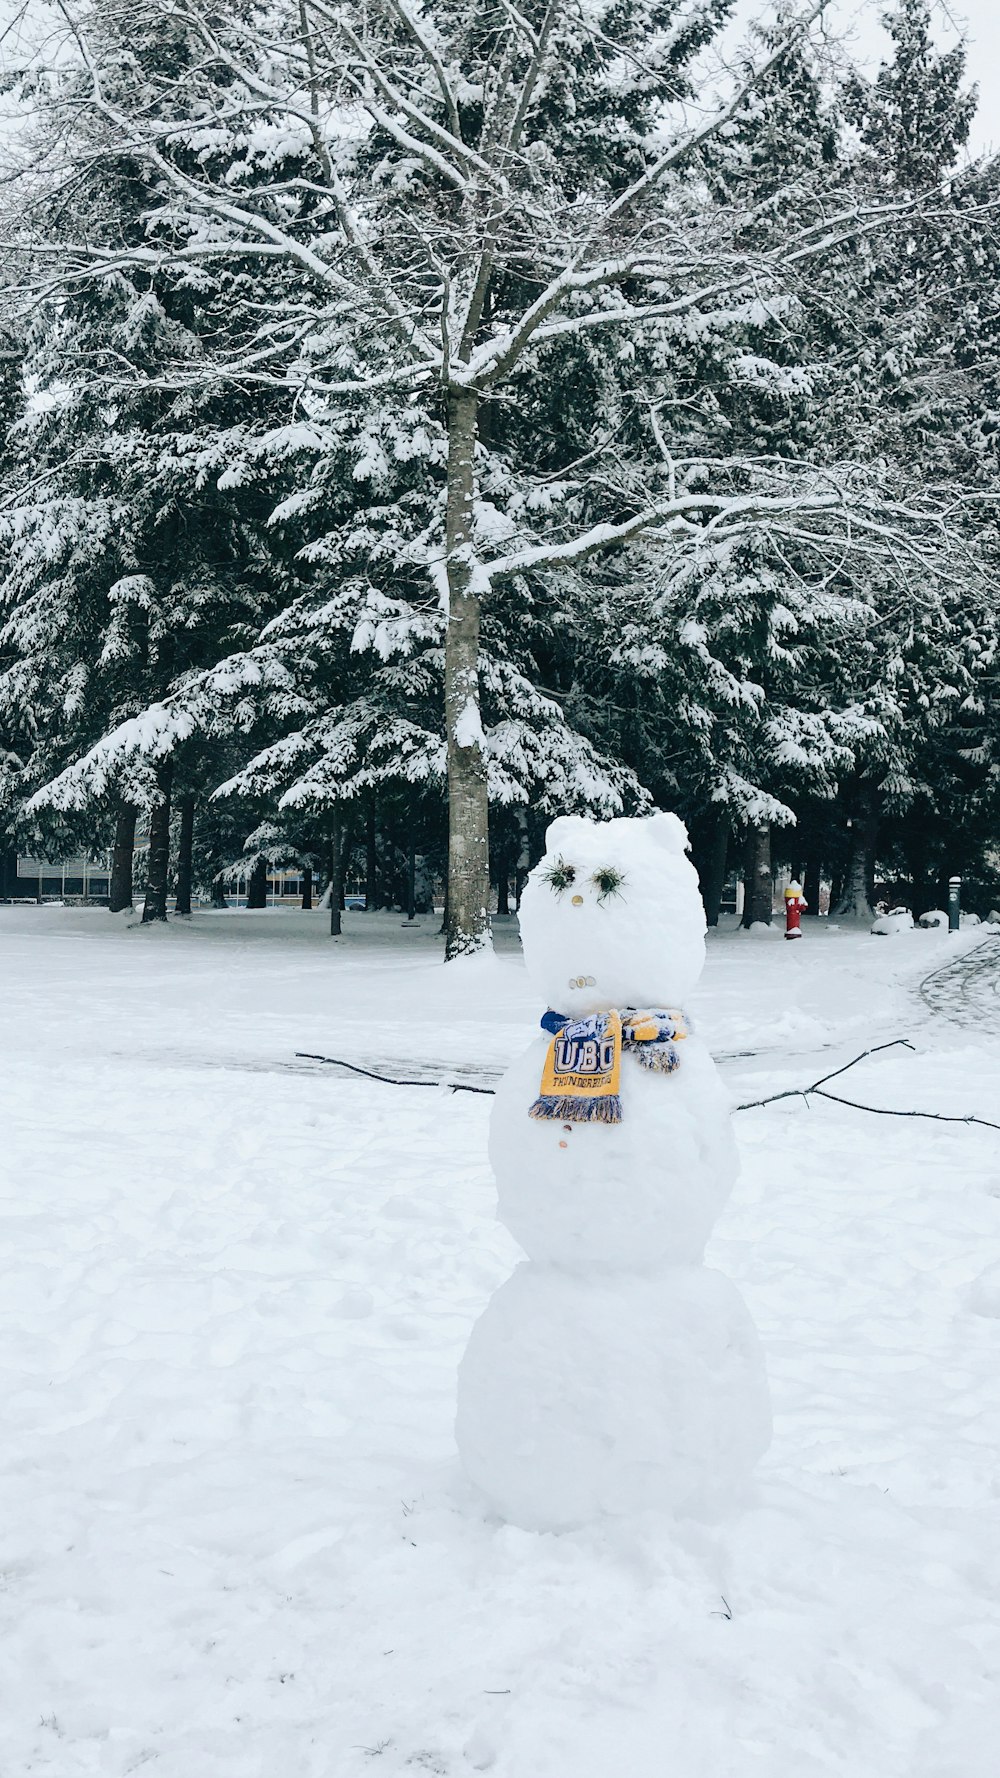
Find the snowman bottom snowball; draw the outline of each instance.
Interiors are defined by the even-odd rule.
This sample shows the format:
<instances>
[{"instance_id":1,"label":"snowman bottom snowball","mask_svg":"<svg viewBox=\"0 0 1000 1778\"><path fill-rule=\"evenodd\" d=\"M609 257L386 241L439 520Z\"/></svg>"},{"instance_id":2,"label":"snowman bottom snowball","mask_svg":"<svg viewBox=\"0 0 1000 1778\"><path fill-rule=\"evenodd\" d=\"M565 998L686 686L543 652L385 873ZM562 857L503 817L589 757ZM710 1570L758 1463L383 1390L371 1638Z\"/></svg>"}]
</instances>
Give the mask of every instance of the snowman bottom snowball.
<instances>
[{"instance_id":1,"label":"snowman bottom snowball","mask_svg":"<svg viewBox=\"0 0 1000 1778\"><path fill-rule=\"evenodd\" d=\"M496 1293L474 1329L459 1371L457 1434L465 1470L502 1519L530 1531L560 1531L611 1515L667 1510L715 1519L738 1498L772 1434L768 1386L757 1334L737 1289L722 1274L703 1267L668 1268L654 1278L586 1279L524 1263Z\"/></svg>"}]
</instances>

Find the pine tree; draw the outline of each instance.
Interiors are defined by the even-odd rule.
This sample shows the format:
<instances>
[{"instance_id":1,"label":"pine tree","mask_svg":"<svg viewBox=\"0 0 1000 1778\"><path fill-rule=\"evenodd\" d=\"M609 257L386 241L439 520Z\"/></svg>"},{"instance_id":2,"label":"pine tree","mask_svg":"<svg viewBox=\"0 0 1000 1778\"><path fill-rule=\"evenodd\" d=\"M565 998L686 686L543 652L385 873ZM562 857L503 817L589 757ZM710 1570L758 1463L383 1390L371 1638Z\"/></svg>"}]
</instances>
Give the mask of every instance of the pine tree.
<instances>
[{"instance_id":1,"label":"pine tree","mask_svg":"<svg viewBox=\"0 0 1000 1778\"><path fill-rule=\"evenodd\" d=\"M418 12L393 0L363 10L306 0L297 19L280 9L190 6L181 14L148 0L127 16L103 0L77 17L98 82L72 95L74 129L84 95L91 126L87 155L130 156L154 190L140 243L116 251L112 262L199 275L239 263L266 267L286 301L235 300L223 350L174 365L173 388L255 386L293 393L301 424L334 439L346 429L371 442L355 473L383 483L383 506L315 538L330 567L361 552L421 587L403 595L419 630L429 592L441 600L450 825L449 953L476 948L486 936L488 750L483 729L481 653L495 600L539 598L539 581L653 532L690 544L709 521L823 512L863 522L872 492L789 454L763 472L754 459L708 458L696 482L659 450L647 413L659 402L664 369L686 333L744 333L756 307L780 308L788 278L828 251L818 212L789 233L787 204L759 205L748 228L745 203L722 193L706 208L704 157L803 35L795 19L764 48L744 84L693 126L683 120L692 92L689 70L731 10L724 0L691 11L672 0L636 0L575 14L543 0L525 13L471 12L443 0ZM535 433L530 419L554 403L569 371L580 428L600 437L585 478L573 469L562 440ZM65 257L75 277L106 273L111 250L77 237ZM394 486L419 459L421 485L401 510ZM861 227L856 205L841 217L847 234ZM177 63L164 71L163 40Z\"/></svg>"}]
</instances>

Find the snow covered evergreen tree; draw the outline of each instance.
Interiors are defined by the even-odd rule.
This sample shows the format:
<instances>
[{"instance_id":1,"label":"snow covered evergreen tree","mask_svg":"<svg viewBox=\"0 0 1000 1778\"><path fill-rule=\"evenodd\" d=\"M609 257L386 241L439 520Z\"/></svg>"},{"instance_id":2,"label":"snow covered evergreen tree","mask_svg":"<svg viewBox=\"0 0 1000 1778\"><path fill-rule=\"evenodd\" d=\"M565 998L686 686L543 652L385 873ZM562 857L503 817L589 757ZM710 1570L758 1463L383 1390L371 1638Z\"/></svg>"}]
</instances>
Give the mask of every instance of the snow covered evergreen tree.
<instances>
[{"instance_id":1,"label":"snow covered evergreen tree","mask_svg":"<svg viewBox=\"0 0 1000 1778\"><path fill-rule=\"evenodd\" d=\"M486 808L640 806L644 793L685 801L714 857L727 826L761 828L851 780L904 781L897 742L913 711L972 695L970 653L949 601L965 486L995 473L960 359L982 335L950 292L960 263L970 292L987 272L982 199L939 184L968 124L959 59L934 57L920 0L900 7L898 65L848 89L857 147L838 133L835 96L809 31L823 7L784 8L762 20L741 73L713 92L703 59L731 10L727 0L469 11L451 0L239 5L88 0L70 8L67 52L37 119L23 247L45 296L19 447L24 478L53 477L10 523L8 708L35 726L29 775L39 808L98 809L114 795L166 809L156 772L181 771L185 796L221 781L255 832L301 856L362 801L449 791L449 954L484 943L489 873ZM944 415L963 407L962 448L945 447ZM944 315L950 359L944 375L932 342ZM503 847L522 830L502 814Z\"/></svg>"},{"instance_id":2,"label":"snow covered evergreen tree","mask_svg":"<svg viewBox=\"0 0 1000 1778\"><path fill-rule=\"evenodd\" d=\"M917 556L899 574L875 576L862 590L874 616L851 659L855 669L867 658L867 684L855 677L856 693L876 722L874 732L856 752L843 797L849 828L837 910L843 916L870 917L880 830L886 816L898 823L914 808L931 824L943 814L929 785L940 774L944 785L963 772L958 757L946 768L947 736L959 752L983 700L983 682L997 656L998 622L990 557L996 545L992 513L998 466L988 416L997 409L996 323L985 293L1000 272L994 168L958 168L975 108L962 43L942 53L934 45L932 8L923 0L899 0L884 16L894 51L871 82L855 74L845 88L845 111L858 136L857 176L888 203L909 205L909 225L885 238L863 266L853 318L858 390L879 400L878 447L906 468L911 481L954 490L957 547ZM915 856L913 892L923 898L925 875Z\"/></svg>"},{"instance_id":3,"label":"snow covered evergreen tree","mask_svg":"<svg viewBox=\"0 0 1000 1778\"><path fill-rule=\"evenodd\" d=\"M173 390L281 389L293 398L299 425L320 435L300 496L317 518L331 462L360 439L351 480L378 484L374 511L316 528L310 552L343 582L360 556L354 631L368 602L372 561L375 598L397 598L397 619L429 637L428 593L439 599L451 837L449 875L450 954L478 947L486 935L488 738L483 733L481 647L512 586L527 601L557 572L653 533L683 550L711 523L738 529L766 514L777 531L811 513L862 529L885 492L789 453L766 466L737 452L693 462L658 442L647 416L660 400L664 369L691 335L743 333L755 314L778 314L792 281L830 252L830 240L863 228L856 202L791 214L774 193L748 215L744 198L706 186L707 155L823 8L790 11L732 91L694 104L693 67L731 11L727 0L692 9L668 0L574 10L548 0L524 12L383 0L373 9L325 3L165 8L153 0L126 9L101 0L72 10L73 30L88 67L57 96L55 122L87 137L78 158L132 156L151 192L141 240L111 247L82 230L58 243L64 274L90 280L124 266L201 277L236 263L266 268L282 299L234 289L224 342L157 374ZM533 422L563 389L591 440L587 474ZM135 38L171 44L178 66L135 58ZM397 499L400 464L421 468L410 501ZM495 721L494 767L514 739ZM266 427L247 443L248 455L267 461Z\"/></svg>"},{"instance_id":4,"label":"snow covered evergreen tree","mask_svg":"<svg viewBox=\"0 0 1000 1778\"><path fill-rule=\"evenodd\" d=\"M961 677L963 614L953 608L957 574L973 609L982 607L983 564L975 565L959 510L965 465L954 452L932 472L901 437L884 369L874 364L870 338L882 325L881 278L910 249L912 193L899 193L838 128L836 96L807 46L787 50L723 137L702 151L712 190L734 202L740 192L750 221L776 207L789 233L801 233L816 210L828 215L847 189L879 225L861 236L849 232L800 278L789 276L784 300L713 336L709 331L672 355L671 380L661 383L663 452L766 463L791 461L838 466L853 452L859 484L883 485L893 517L880 534L860 531L848 542L812 519L788 529L761 515L734 535L711 520L688 555L648 542L631 590L609 571L595 656L611 666L585 675L583 699L596 711L605 691L623 715L617 742L656 796L680 805L692 826L710 913L719 893L729 831L748 832L766 856L773 821L791 834L799 807L832 798L858 771L889 773L903 733L921 733L921 707L907 693L918 679L928 707L941 711ZM955 522L929 525L920 516L923 483L954 490ZM931 300L949 302L952 278L939 258L928 281ZM925 330L913 365L927 378L937 340ZM973 220L984 250L988 235L980 216ZM886 622L897 622L892 648L886 649Z\"/></svg>"}]
</instances>

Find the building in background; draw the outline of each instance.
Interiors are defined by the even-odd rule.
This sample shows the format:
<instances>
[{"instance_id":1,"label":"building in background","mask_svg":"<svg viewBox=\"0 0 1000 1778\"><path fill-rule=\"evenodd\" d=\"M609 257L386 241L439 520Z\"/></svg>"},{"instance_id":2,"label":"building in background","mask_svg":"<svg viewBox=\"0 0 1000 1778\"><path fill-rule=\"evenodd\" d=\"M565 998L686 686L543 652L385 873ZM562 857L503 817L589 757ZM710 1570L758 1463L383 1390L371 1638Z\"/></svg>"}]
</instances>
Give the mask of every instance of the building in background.
<instances>
[{"instance_id":1,"label":"building in background","mask_svg":"<svg viewBox=\"0 0 1000 1778\"><path fill-rule=\"evenodd\" d=\"M57 901L105 906L110 898L110 853L94 859L80 856L54 863L9 850L0 852L0 900L43 902ZM300 871L275 869L267 878L267 906L293 905L301 900L305 884ZM239 872L225 883L226 902L233 907L245 906L247 897L247 875ZM141 884L146 872L142 861L148 846L148 835L137 833L135 852L138 867L136 874ZM207 896L194 896L195 905L209 906ZM136 902L142 904L142 890L140 886L136 891Z\"/></svg>"},{"instance_id":2,"label":"building in background","mask_svg":"<svg viewBox=\"0 0 1000 1778\"><path fill-rule=\"evenodd\" d=\"M6 859L0 885L0 891L5 899L42 901L59 900L106 903L109 897L110 879L110 856L97 859L74 857L55 864L25 855L9 854Z\"/></svg>"}]
</instances>

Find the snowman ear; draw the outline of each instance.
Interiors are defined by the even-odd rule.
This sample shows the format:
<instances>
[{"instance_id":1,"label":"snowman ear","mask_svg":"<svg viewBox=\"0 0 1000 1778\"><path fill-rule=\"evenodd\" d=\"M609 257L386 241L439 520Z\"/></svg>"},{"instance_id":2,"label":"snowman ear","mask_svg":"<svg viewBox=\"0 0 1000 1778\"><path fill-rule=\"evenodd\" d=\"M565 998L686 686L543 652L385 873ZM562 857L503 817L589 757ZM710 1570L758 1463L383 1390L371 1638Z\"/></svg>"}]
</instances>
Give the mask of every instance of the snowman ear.
<instances>
[{"instance_id":1,"label":"snowman ear","mask_svg":"<svg viewBox=\"0 0 1000 1778\"><path fill-rule=\"evenodd\" d=\"M675 855L683 856L689 848L689 839L687 830L684 824L676 814L657 810L647 819L646 824L653 839L667 851Z\"/></svg>"},{"instance_id":2,"label":"snowman ear","mask_svg":"<svg viewBox=\"0 0 1000 1778\"><path fill-rule=\"evenodd\" d=\"M554 820L547 829L545 837L545 853L559 852L571 846L574 840L578 838L594 824L579 816L562 816Z\"/></svg>"}]
</instances>

